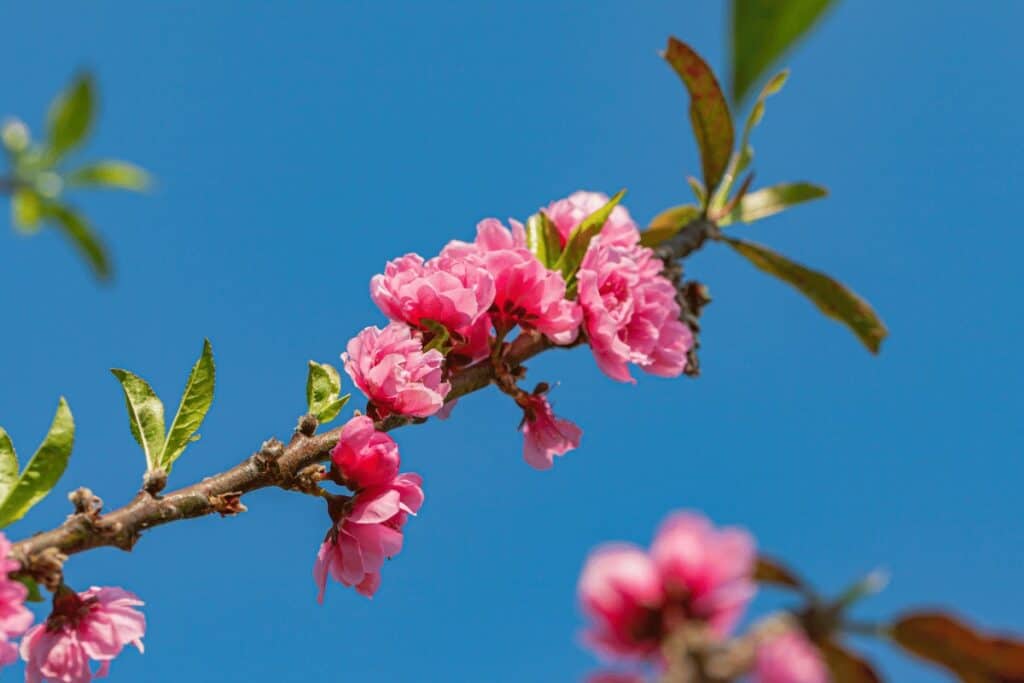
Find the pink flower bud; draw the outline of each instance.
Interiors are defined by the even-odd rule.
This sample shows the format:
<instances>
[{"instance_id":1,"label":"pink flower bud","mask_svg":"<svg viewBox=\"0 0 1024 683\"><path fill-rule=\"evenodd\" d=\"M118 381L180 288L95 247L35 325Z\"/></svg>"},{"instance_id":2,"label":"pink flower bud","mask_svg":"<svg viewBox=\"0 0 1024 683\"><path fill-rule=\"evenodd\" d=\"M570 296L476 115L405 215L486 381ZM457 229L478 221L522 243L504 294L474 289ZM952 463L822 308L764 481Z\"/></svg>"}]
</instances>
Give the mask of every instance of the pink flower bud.
<instances>
[{"instance_id":1,"label":"pink flower bud","mask_svg":"<svg viewBox=\"0 0 1024 683\"><path fill-rule=\"evenodd\" d=\"M375 327L367 327L348 343L347 351L341 355L346 372L376 407L380 418L393 413L416 417L427 417L435 413L442 407L450 385L442 380L444 357L436 348L424 353L420 336L403 323L391 323L382 330Z\"/></svg>"},{"instance_id":2,"label":"pink flower bud","mask_svg":"<svg viewBox=\"0 0 1024 683\"><path fill-rule=\"evenodd\" d=\"M383 485L393 480L399 472L400 459L397 445L392 438L385 433L377 431L372 420L366 416L355 416L344 425L337 444L331 452L332 460L348 484L354 489L360 489Z\"/></svg>"}]
</instances>

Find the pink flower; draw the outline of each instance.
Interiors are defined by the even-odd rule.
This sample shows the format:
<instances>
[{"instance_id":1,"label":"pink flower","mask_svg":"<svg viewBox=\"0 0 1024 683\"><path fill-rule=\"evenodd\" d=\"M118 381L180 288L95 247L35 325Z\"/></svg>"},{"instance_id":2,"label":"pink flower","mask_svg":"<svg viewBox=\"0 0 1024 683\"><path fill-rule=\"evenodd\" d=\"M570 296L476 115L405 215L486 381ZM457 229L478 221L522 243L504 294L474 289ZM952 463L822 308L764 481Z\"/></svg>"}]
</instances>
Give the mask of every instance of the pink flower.
<instances>
[{"instance_id":1,"label":"pink flower","mask_svg":"<svg viewBox=\"0 0 1024 683\"><path fill-rule=\"evenodd\" d=\"M443 256L425 262L417 254L408 254L387 264L384 274L375 275L371 280L371 297L386 316L395 321L402 321L429 333L431 329L429 321L441 324L452 334L467 336L492 304L494 295L494 284L489 272L470 260Z\"/></svg>"},{"instance_id":2,"label":"pink flower","mask_svg":"<svg viewBox=\"0 0 1024 683\"><path fill-rule=\"evenodd\" d=\"M644 677L638 674L632 673L609 671L604 671L589 675L586 680L586 683L645 683Z\"/></svg>"},{"instance_id":3,"label":"pink flower","mask_svg":"<svg viewBox=\"0 0 1024 683\"><path fill-rule=\"evenodd\" d=\"M489 310L491 322L496 330L506 333L518 325L528 331L538 330L557 344L569 344L575 339L582 317L581 311L575 302L566 300L566 285L560 273L548 270L525 246L525 238L522 225L514 222L511 232L494 218L479 222L477 240L471 245L461 242L451 242L441 255L478 263L493 276L495 291L493 303Z\"/></svg>"},{"instance_id":4,"label":"pink flower","mask_svg":"<svg viewBox=\"0 0 1024 683\"><path fill-rule=\"evenodd\" d=\"M523 456L527 463L539 470L550 469L553 465L553 459L555 455L561 456L579 446L582 430L571 421L555 417L547 398L541 394L533 394L528 397L528 403L524 407L524 417L521 427L524 437Z\"/></svg>"},{"instance_id":5,"label":"pink flower","mask_svg":"<svg viewBox=\"0 0 1024 683\"><path fill-rule=\"evenodd\" d=\"M45 623L36 625L26 634L21 643L21 656L26 662L26 683L39 683L44 680L65 683L83 683L107 675L112 660L130 643L143 652L142 638L146 627L144 615L134 608L143 604L136 596L119 588L107 587L92 587L88 591L77 593L63 587L55 597L53 612ZM99 662L100 666L94 675L90 669L90 660Z\"/></svg>"},{"instance_id":6,"label":"pink flower","mask_svg":"<svg viewBox=\"0 0 1024 683\"><path fill-rule=\"evenodd\" d=\"M582 262L578 275L578 298L584 314L584 323L594 357L602 371L614 379L625 382L633 382L627 365L632 362L648 373L666 377L676 377L684 371L687 361L687 353L693 344L691 330L679 320L680 312L675 287L661 275L663 265L650 249L638 245L628 246L600 243L591 245Z\"/></svg>"},{"instance_id":7,"label":"pink flower","mask_svg":"<svg viewBox=\"0 0 1024 683\"><path fill-rule=\"evenodd\" d=\"M602 207L610 200L606 194L578 190L567 198L551 203L544 211L558 229L562 245L564 246L568 238L581 221ZM625 207L618 205L613 210L601 231L598 240L601 244L609 245L614 244L628 247L636 244L639 239L639 230Z\"/></svg>"},{"instance_id":8,"label":"pink flower","mask_svg":"<svg viewBox=\"0 0 1024 683\"><path fill-rule=\"evenodd\" d=\"M732 629L755 592L755 585L752 578L755 560L754 541L747 532L734 528L715 529L707 519L697 513L681 512L670 516L661 527L651 548L651 558L661 578L670 611L666 616L669 620L696 619L706 622L716 635L724 636Z\"/></svg>"},{"instance_id":9,"label":"pink flower","mask_svg":"<svg viewBox=\"0 0 1024 683\"><path fill-rule=\"evenodd\" d=\"M338 443L331 452L332 460L349 486L354 490L384 485L391 481L398 475L400 459L397 445L392 438L385 433L376 430L373 420L366 416L357 416L348 421L342 429Z\"/></svg>"},{"instance_id":10,"label":"pink flower","mask_svg":"<svg viewBox=\"0 0 1024 683\"><path fill-rule=\"evenodd\" d=\"M753 678L756 683L827 683L830 679L827 668L819 651L805 636L801 631L789 630L759 646L756 653Z\"/></svg>"},{"instance_id":11,"label":"pink flower","mask_svg":"<svg viewBox=\"0 0 1024 683\"><path fill-rule=\"evenodd\" d=\"M8 577L9 573L20 569L20 564L9 557L12 546L4 534L0 532L0 667L13 663L18 659L17 647L9 639L18 636L26 631L32 623L33 618L31 613L24 605L27 594L26 586Z\"/></svg>"},{"instance_id":12,"label":"pink flower","mask_svg":"<svg viewBox=\"0 0 1024 683\"><path fill-rule=\"evenodd\" d=\"M375 327L367 327L348 343L346 352L342 354L345 369L354 382L367 396L376 408L379 418L393 413L416 417L427 417L437 412L442 406L451 385L443 381L444 355L438 350L423 351L420 334L415 334L405 323L391 323L382 330Z\"/></svg>"},{"instance_id":13,"label":"pink flower","mask_svg":"<svg viewBox=\"0 0 1024 683\"><path fill-rule=\"evenodd\" d=\"M381 583L380 571L385 560L399 553L403 544L402 530L408 515L416 515L424 500L421 478L417 474L406 473L397 476L387 484L366 489L357 494L353 508L340 522L321 546L314 567L314 580L319 588L318 601L323 602L328 575L345 586L354 586L359 593L372 598Z\"/></svg>"},{"instance_id":14,"label":"pink flower","mask_svg":"<svg viewBox=\"0 0 1024 683\"><path fill-rule=\"evenodd\" d=\"M646 657L656 653L663 634L660 610L663 602L661 581L656 567L648 555L638 548L628 545L612 545L597 549L587 560L578 584L578 593L582 609L592 621L592 627L584 633L584 641L606 656L635 658Z\"/></svg>"}]
</instances>

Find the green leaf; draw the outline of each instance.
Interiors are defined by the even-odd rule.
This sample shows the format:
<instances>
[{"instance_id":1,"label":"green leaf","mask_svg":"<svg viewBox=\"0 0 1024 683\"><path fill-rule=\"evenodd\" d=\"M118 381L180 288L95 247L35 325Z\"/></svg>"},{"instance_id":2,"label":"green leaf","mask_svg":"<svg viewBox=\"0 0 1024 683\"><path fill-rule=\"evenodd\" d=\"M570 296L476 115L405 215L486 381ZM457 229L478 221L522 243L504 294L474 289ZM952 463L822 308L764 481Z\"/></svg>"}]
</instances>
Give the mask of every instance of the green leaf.
<instances>
[{"instance_id":1,"label":"green leaf","mask_svg":"<svg viewBox=\"0 0 1024 683\"><path fill-rule=\"evenodd\" d=\"M452 349L456 343L450 330L444 325L438 321L426 318L420 319L420 325L427 328L431 334L429 340L423 347L424 351L439 350L442 354L447 355Z\"/></svg>"},{"instance_id":2,"label":"green leaf","mask_svg":"<svg viewBox=\"0 0 1024 683\"><path fill-rule=\"evenodd\" d=\"M44 207L44 216L53 221L54 225L64 233L93 269L95 275L101 279L107 279L111 274L111 269L105 249L100 239L82 216L65 206L53 203L46 203Z\"/></svg>"},{"instance_id":3,"label":"green leaf","mask_svg":"<svg viewBox=\"0 0 1024 683\"><path fill-rule=\"evenodd\" d=\"M337 407L336 412L334 404L338 401L341 385L341 379L340 374L336 368L329 364L323 364L310 360L308 370L306 391L308 411L317 417L319 422L325 423L336 417L344 403Z\"/></svg>"},{"instance_id":4,"label":"green leaf","mask_svg":"<svg viewBox=\"0 0 1024 683\"><path fill-rule=\"evenodd\" d=\"M721 219L718 224L724 226L737 222L750 223L778 213L798 204L826 197L828 192L825 188L805 182L785 183L765 188L746 194L732 211Z\"/></svg>"},{"instance_id":5,"label":"green leaf","mask_svg":"<svg viewBox=\"0 0 1024 683\"><path fill-rule=\"evenodd\" d=\"M72 415L66 400L62 397L59 402L55 417L43 442L29 461L14 487L0 503L0 527L4 527L22 518L27 511L50 492L64 472L72 450L75 429Z\"/></svg>"},{"instance_id":6,"label":"green leaf","mask_svg":"<svg viewBox=\"0 0 1024 683\"><path fill-rule=\"evenodd\" d=\"M893 624L889 632L891 639L906 651L918 657L947 669L956 675L959 680L969 683L1010 683L1024 680L1024 641L1007 636L993 635L977 630L950 614L939 612L917 612L904 615Z\"/></svg>"},{"instance_id":7,"label":"green leaf","mask_svg":"<svg viewBox=\"0 0 1024 683\"><path fill-rule=\"evenodd\" d=\"M881 679L870 663L857 654L830 640L818 645L828 667L832 683L880 683Z\"/></svg>"},{"instance_id":8,"label":"green leaf","mask_svg":"<svg viewBox=\"0 0 1024 683\"><path fill-rule=\"evenodd\" d=\"M568 238L564 249L555 264L555 269L561 271L568 286L575 275L592 239L598 235L614 209L626 194L626 190L622 189L603 206L582 220L574 229Z\"/></svg>"},{"instance_id":9,"label":"green leaf","mask_svg":"<svg viewBox=\"0 0 1024 683\"><path fill-rule=\"evenodd\" d=\"M835 0L733 0L731 9L732 31L732 98L734 103L741 102L750 89L772 65L807 32L831 5L835 4Z\"/></svg>"},{"instance_id":10,"label":"green leaf","mask_svg":"<svg viewBox=\"0 0 1024 683\"><path fill-rule=\"evenodd\" d=\"M28 592L26 598L27 601L32 602L43 602L44 600L37 582L32 578L23 574L14 574L11 578L25 586Z\"/></svg>"},{"instance_id":11,"label":"green leaf","mask_svg":"<svg viewBox=\"0 0 1024 683\"><path fill-rule=\"evenodd\" d=\"M707 192L702 182L698 179L691 176L687 176L686 180L697 201L703 208L707 203Z\"/></svg>"},{"instance_id":12,"label":"green leaf","mask_svg":"<svg viewBox=\"0 0 1024 683\"><path fill-rule=\"evenodd\" d=\"M657 215L651 222L648 228L641 235L641 244L648 247L654 247L676 235L680 230L692 221L700 217L701 209L694 205L680 205L668 209Z\"/></svg>"},{"instance_id":13,"label":"green leaf","mask_svg":"<svg viewBox=\"0 0 1024 683\"><path fill-rule=\"evenodd\" d=\"M144 169L128 162L113 160L104 160L81 167L69 173L66 178L66 182L69 186L120 189L135 191L145 190L150 185L150 176Z\"/></svg>"},{"instance_id":14,"label":"green leaf","mask_svg":"<svg viewBox=\"0 0 1024 683\"><path fill-rule=\"evenodd\" d=\"M13 193L11 206L12 210L12 219L15 226L25 233L32 233L37 231L43 212L42 200L34 190L28 188L20 187Z\"/></svg>"},{"instance_id":15,"label":"green leaf","mask_svg":"<svg viewBox=\"0 0 1024 683\"><path fill-rule=\"evenodd\" d=\"M58 159L85 139L94 117L95 99L93 80L89 74L85 73L77 76L66 90L58 95L51 105L47 121L49 157L53 160Z\"/></svg>"},{"instance_id":16,"label":"green leaf","mask_svg":"<svg viewBox=\"0 0 1024 683\"><path fill-rule=\"evenodd\" d=\"M802 579L792 570L777 560L760 554L756 560L754 579L759 583L803 591L807 588Z\"/></svg>"},{"instance_id":17,"label":"green leaf","mask_svg":"<svg viewBox=\"0 0 1024 683\"><path fill-rule=\"evenodd\" d=\"M215 368L211 344L207 338L204 343L201 355L192 368L175 417L171 424L159 463L165 471L170 472L173 464L183 452L191 441L202 423L212 403L215 386Z\"/></svg>"},{"instance_id":18,"label":"green leaf","mask_svg":"<svg viewBox=\"0 0 1024 683\"><path fill-rule=\"evenodd\" d=\"M824 314L845 324L873 354L878 352L882 341L887 335L887 330L869 304L843 285L821 273L807 268L761 245L732 238L723 238L729 245L759 269L790 284L810 299Z\"/></svg>"},{"instance_id":19,"label":"green leaf","mask_svg":"<svg viewBox=\"0 0 1024 683\"><path fill-rule=\"evenodd\" d=\"M701 156L704 185L708 193L712 193L723 177L733 149L734 141L734 128L728 105L713 71L703 59L689 46L674 38L670 38L663 57L672 67L683 82L690 94L690 119Z\"/></svg>"},{"instance_id":20,"label":"green leaf","mask_svg":"<svg viewBox=\"0 0 1024 683\"><path fill-rule=\"evenodd\" d=\"M538 259L541 263L550 268L556 263L561 254L562 249L558 229L545 213L542 211L529 217L526 224L526 237L527 247Z\"/></svg>"},{"instance_id":21,"label":"green leaf","mask_svg":"<svg viewBox=\"0 0 1024 683\"><path fill-rule=\"evenodd\" d=\"M17 483L19 471L19 465L14 447L9 436L3 428L0 428L0 501L4 500L10 491Z\"/></svg>"},{"instance_id":22,"label":"green leaf","mask_svg":"<svg viewBox=\"0 0 1024 683\"><path fill-rule=\"evenodd\" d=\"M165 435L164 405L150 385L140 377L129 371L115 368L110 371L120 383L123 391L132 435L142 448L146 458L148 471L156 469L160 466L160 457L164 447Z\"/></svg>"},{"instance_id":23,"label":"green leaf","mask_svg":"<svg viewBox=\"0 0 1024 683\"><path fill-rule=\"evenodd\" d=\"M326 424L334 420L350 399L351 394L347 394L326 404L317 414L319 424Z\"/></svg>"}]
</instances>

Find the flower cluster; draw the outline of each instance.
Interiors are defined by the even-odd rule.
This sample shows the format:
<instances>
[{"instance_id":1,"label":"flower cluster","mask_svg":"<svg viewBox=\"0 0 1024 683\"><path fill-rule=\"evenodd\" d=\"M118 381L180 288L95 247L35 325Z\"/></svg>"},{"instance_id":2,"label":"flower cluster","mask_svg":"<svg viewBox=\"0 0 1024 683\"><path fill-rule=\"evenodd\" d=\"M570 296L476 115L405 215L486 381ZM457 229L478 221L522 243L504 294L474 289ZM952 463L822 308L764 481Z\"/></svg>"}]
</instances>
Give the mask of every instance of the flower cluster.
<instances>
[{"instance_id":1,"label":"flower cluster","mask_svg":"<svg viewBox=\"0 0 1024 683\"><path fill-rule=\"evenodd\" d=\"M402 550L403 528L408 516L417 514L424 500L421 478L417 474L399 473L400 461L397 445L388 435L376 429L372 420L366 416L355 416L342 429L338 443L331 453L334 477L354 492L354 496L331 499L332 527L320 548L314 566L314 578L319 590L318 601L323 601L328 576L368 597L372 597L380 586L382 563Z\"/></svg>"},{"instance_id":2,"label":"flower cluster","mask_svg":"<svg viewBox=\"0 0 1024 683\"><path fill-rule=\"evenodd\" d=\"M729 636L754 594L755 546L750 534L738 528L717 529L704 517L695 513L681 512L671 515L661 527L649 551L625 543L599 547L586 561L577 587L582 608L591 621L583 641L607 658L647 662L659 668L665 664L662 648L671 636L685 627L698 627L717 641ZM758 645L752 666L755 683L828 683L828 674L819 653L798 628L778 633ZM642 681L632 674L601 674L590 681L604 680Z\"/></svg>"},{"instance_id":3,"label":"flower cluster","mask_svg":"<svg viewBox=\"0 0 1024 683\"><path fill-rule=\"evenodd\" d=\"M625 207L615 206L575 267L559 268L556 258L541 258L529 248L524 224L511 219L508 227L492 217L479 222L474 242L451 241L431 260L411 253L389 262L370 282L371 298L392 322L383 329L368 327L351 340L343 357L346 371L369 399L368 413L379 420L394 415L423 419L452 406L450 377L466 366L486 361L495 364L498 387L512 396L523 412L524 460L541 470L552 466L553 458L579 446L581 430L569 421L555 417L541 391L528 394L516 386L516 378L501 362L510 335L514 332L545 337L552 344L565 346L582 340L589 344L599 368L615 380L630 382L629 363L658 376L682 375L693 340L690 330L681 320L675 285L663 276L664 265L651 250L640 245L640 232ZM580 223L610 202L600 193L578 192L543 209L564 250Z\"/></svg>"},{"instance_id":4,"label":"flower cluster","mask_svg":"<svg viewBox=\"0 0 1024 683\"><path fill-rule=\"evenodd\" d=\"M32 623L32 614L24 605L27 595L27 588L20 583L9 578L9 573L19 570L20 566L18 562L9 558L12 546L6 537L0 532L0 668L17 660L18 652L16 646L9 640L23 634Z\"/></svg>"}]
</instances>

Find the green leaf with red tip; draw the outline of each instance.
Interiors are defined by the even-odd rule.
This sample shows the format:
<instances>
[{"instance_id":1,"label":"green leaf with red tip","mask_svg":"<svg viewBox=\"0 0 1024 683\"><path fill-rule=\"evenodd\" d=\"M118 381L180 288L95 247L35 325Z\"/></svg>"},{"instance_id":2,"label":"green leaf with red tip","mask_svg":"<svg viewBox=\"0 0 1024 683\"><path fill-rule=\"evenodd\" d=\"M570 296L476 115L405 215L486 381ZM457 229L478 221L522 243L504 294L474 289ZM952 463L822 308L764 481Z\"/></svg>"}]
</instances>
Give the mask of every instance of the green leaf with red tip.
<instances>
[{"instance_id":1,"label":"green leaf with red tip","mask_svg":"<svg viewBox=\"0 0 1024 683\"><path fill-rule=\"evenodd\" d=\"M712 194L719 184L726 170L734 145L734 128L727 101L711 68L691 47L673 37L669 41L663 56L683 82L690 95L690 118L694 134L700 153L703 172L703 183L707 193Z\"/></svg>"},{"instance_id":2,"label":"green leaf with red tip","mask_svg":"<svg viewBox=\"0 0 1024 683\"><path fill-rule=\"evenodd\" d=\"M801 590L805 588L805 582L794 572L777 560L760 554L756 559L754 578L757 582L785 588Z\"/></svg>"},{"instance_id":3,"label":"green leaf with red tip","mask_svg":"<svg viewBox=\"0 0 1024 683\"><path fill-rule=\"evenodd\" d=\"M893 623L889 632L892 640L906 651L920 658L945 668L957 676L959 680L969 683L1024 683L1024 640L1014 637L981 633L949 614L941 612L917 612L904 615Z\"/></svg>"},{"instance_id":4,"label":"green leaf with red tip","mask_svg":"<svg viewBox=\"0 0 1024 683\"><path fill-rule=\"evenodd\" d=\"M761 270L790 284L812 301L824 314L846 325L872 353L877 353L888 331L870 305L846 287L828 276L792 261L762 245L733 238L723 238L732 248Z\"/></svg>"},{"instance_id":5,"label":"green leaf with red tip","mask_svg":"<svg viewBox=\"0 0 1024 683\"><path fill-rule=\"evenodd\" d=\"M680 205L668 209L657 215L651 222L647 229L641 235L641 244L648 247L654 247L664 242L674 236L690 222L699 218L701 214L701 209L694 205Z\"/></svg>"}]
</instances>

